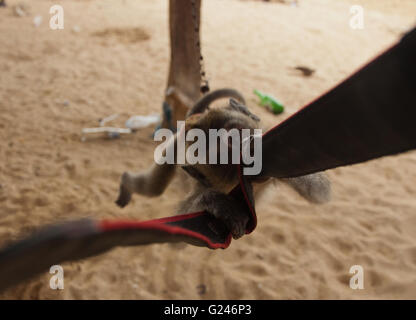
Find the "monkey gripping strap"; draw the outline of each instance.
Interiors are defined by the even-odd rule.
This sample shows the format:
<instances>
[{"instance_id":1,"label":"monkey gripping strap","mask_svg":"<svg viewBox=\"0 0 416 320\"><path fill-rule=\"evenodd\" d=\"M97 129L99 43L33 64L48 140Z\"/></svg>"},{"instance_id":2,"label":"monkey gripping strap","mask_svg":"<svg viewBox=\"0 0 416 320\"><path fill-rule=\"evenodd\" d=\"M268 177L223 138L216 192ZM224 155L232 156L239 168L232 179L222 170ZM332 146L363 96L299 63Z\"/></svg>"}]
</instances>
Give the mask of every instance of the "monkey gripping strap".
<instances>
[{"instance_id":1,"label":"monkey gripping strap","mask_svg":"<svg viewBox=\"0 0 416 320\"><path fill-rule=\"evenodd\" d=\"M366 161L380 157L395 154L416 148L416 33L414 29L396 45L336 87L296 113L288 119L263 135L263 164L260 178L274 177L278 178L293 177ZM49 226L22 240L12 244L0 251L0 291L62 262L81 259L102 253L116 246L144 245L153 243L184 242L198 246L204 246L214 249L228 247L231 241L231 234L222 223L211 215L203 212L184 215L142 222L132 221L98 221L87 219ZM251 183L243 174L240 166L240 184L229 194L246 204L247 214L251 216L246 233L252 232L256 226L256 216L251 189Z\"/></svg>"}]
</instances>

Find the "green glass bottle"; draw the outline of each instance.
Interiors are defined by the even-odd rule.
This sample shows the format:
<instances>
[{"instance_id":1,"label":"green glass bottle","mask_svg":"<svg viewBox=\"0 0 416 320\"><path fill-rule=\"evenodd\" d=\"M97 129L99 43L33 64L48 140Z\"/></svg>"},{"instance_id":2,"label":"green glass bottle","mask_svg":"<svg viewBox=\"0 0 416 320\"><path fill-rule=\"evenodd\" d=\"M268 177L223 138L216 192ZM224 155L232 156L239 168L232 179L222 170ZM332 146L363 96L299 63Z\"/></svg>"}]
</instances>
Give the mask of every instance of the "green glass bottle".
<instances>
[{"instance_id":1,"label":"green glass bottle","mask_svg":"<svg viewBox=\"0 0 416 320\"><path fill-rule=\"evenodd\" d=\"M272 112L275 114L279 114L283 112L284 110L284 106L276 99L272 96L261 92L258 90L254 90L254 92L260 99L260 103L261 105L266 107Z\"/></svg>"}]
</instances>

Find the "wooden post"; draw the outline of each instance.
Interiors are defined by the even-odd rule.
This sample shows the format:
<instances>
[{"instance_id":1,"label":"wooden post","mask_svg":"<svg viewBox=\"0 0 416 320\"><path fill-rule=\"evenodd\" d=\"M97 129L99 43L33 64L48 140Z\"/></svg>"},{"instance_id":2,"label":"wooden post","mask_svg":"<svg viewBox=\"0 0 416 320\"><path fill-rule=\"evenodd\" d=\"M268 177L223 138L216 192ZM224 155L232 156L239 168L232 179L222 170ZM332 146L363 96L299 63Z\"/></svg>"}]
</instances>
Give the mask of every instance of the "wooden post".
<instances>
[{"instance_id":1,"label":"wooden post","mask_svg":"<svg viewBox=\"0 0 416 320\"><path fill-rule=\"evenodd\" d=\"M187 110L200 98L200 51L196 44L200 40L199 33L195 31L195 22L193 16L192 0L170 0L169 7L170 45L171 49L170 66L165 100L169 105L172 111L172 115L171 124L176 127L176 120L184 120ZM195 0L195 6L196 20L199 31L200 17L201 0ZM167 121L165 114L162 127L169 128L170 124Z\"/></svg>"}]
</instances>

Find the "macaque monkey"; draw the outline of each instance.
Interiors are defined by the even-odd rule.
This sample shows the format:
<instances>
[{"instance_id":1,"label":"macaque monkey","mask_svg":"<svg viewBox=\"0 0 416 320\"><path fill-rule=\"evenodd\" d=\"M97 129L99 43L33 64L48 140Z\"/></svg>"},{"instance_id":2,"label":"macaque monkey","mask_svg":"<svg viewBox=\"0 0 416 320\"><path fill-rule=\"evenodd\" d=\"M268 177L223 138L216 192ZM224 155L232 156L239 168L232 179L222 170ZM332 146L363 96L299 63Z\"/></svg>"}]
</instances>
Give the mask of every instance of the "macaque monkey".
<instances>
[{"instance_id":1,"label":"macaque monkey","mask_svg":"<svg viewBox=\"0 0 416 320\"><path fill-rule=\"evenodd\" d=\"M178 214L205 211L213 215L224 223L231 232L234 239L244 236L249 217L244 208L245 204L238 202L229 193L239 182L237 164L231 164L231 148L229 144L229 162L225 164L193 164L185 163L182 167L193 179L192 190L185 200L179 205ZM241 94L231 89L221 89L209 93L203 97L189 110L184 127L173 136L164 152L170 147L176 149L176 142L179 135L184 134L191 129L202 129L208 137L208 129L237 129L241 135L241 129L250 129L250 133L256 129L260 128L260 119L249 111ZM122 175L119 196L116 202L120 207L126 206L129 202L133 193L137 193L145 196L152 197L161 195L174 177L177 164L155 164L145 172L135 173L126 172ZM295 190L302 196L311 202L320 203L328 201L330 197L330 182L324 173L317 173L295 178L281 179ZM227 106L220 108L210 108L211 103L221 98L231 98ZM258 182L254 176L251 182ZM190 147L187 141L185 148Z\"/></svg>"}]
</instances>

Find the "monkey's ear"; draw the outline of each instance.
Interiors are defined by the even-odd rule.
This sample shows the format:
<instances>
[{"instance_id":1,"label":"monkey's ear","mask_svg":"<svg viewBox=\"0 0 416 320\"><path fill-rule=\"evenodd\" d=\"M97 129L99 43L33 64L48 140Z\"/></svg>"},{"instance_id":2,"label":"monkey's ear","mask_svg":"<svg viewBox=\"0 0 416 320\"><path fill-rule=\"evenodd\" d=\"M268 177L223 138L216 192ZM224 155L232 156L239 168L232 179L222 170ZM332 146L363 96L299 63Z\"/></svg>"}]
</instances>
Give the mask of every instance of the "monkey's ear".
<instances>
[{"instance_id":1,"label":"monkey's ear","mask_svg":"<svg viewBox=\"0 0 416 320\"><path fill-rule=\"evenodd\" d=\"M241 104L236 100L232 98L229 101L230 106L235 110L239 111L246 110L248 111L247 107Z\"/></svg>"},{"instance_id":2,"label":"monkey's ear","mask_svg":"<svg viewBox=\"0 0 416 320\"><path fill-rule=\"evenodd\" d=\"M244 105L239 103L239 102L232 98L231 98L229 102L231 108L248 116L252 119L258 122L261 120L255 115L248 110L247 106Z\"/></svg>"}]
</instances>

